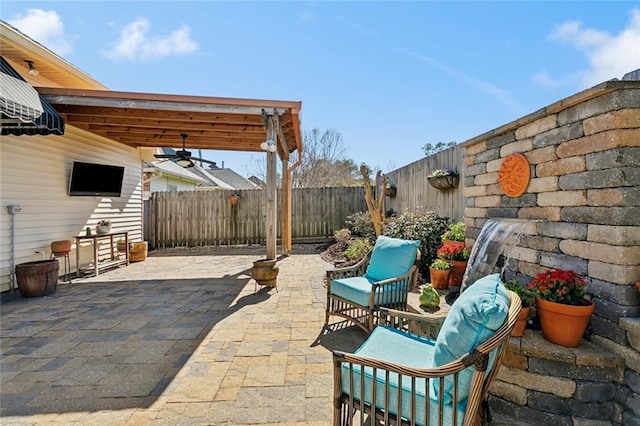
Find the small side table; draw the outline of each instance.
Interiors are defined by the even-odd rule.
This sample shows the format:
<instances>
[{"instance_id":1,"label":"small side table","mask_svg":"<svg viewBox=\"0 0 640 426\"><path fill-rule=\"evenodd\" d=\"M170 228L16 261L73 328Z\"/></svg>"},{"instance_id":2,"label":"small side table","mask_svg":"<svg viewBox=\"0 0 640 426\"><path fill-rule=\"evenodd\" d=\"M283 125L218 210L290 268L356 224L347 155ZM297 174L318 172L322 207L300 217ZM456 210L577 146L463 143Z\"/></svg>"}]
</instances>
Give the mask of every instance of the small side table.
<instances>
[{"instance_id":1,"label":"small side table","mask_svg":"<svg viewBox=\"0 0 640 426\"><path fill-rule=\"evenodd\" d=\"M112 233L86 236L76 236L76 270L77 276L81 276L81 269L88 269L90 274L96 276L101 272L99 271L119 266L129 266L128 232L110 232ZM82 268L80 264L80 245L82 241L88 241L92 246L93 258L89 268ZM114 237L123 236L127 248L125 252L125 259L120 259L116 258L116 249ZM103 240L108 240L110 260L99 262L98 253L99 250L98 243Z\"/></svg>"}]
</instances>

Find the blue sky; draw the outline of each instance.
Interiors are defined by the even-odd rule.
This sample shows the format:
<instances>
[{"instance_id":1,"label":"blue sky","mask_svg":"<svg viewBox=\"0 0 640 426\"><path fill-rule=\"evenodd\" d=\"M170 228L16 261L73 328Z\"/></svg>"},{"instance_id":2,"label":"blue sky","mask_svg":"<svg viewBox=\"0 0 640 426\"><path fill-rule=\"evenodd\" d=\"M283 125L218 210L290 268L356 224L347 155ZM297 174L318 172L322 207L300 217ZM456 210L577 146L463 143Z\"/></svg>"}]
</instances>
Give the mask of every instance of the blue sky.
<instances>
[{"instance_id":1,"label":"blue sky","mask_svg":"<svg viewBox=\"0 0 640 426\"><path fill-rule=\"evenodd\" d=\"M41 1L2 1L1 17L113 90L194 95L302 101L302 129L335 129L342 135L347 157L389 171L421 159L424 143L461 142L509 122L577 92L640 67L640 1L535 2L340 2L332 2L130 1ZM255 164L249 153L209 152L202 155L246 175L254 174Z\"/></svg>"}]
</instances>

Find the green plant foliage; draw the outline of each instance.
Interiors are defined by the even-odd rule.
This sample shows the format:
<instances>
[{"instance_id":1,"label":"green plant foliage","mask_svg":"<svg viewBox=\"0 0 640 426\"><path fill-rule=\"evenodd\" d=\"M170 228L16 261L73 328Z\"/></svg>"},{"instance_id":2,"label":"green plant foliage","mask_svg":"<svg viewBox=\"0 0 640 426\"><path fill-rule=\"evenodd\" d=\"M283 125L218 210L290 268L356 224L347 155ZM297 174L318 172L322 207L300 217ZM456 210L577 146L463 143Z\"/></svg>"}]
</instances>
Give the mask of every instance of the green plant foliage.
<instances>
[{"instance_id":1,"label":"green plant foliage","mask_svg":"<svg viewBox=\"0 0 640 426\"><path fill-rule=\"evenodd\" d=\"M455 222L457 223L450 224L446 232L442 236L442 241L447 240L462 242L464 242L465 238L466 226L464 222Z\"/></svg>"},{"instance_id":2,"label":"green plant foliage","mask_svg":"<svg viewBox=\"0 0 640 426\"><path fill-rule=\"evenodd\" d=\"M370 242L374 242L376 239L376 235L370 213L367 211L365 212L359 212L348 216L346 220L346 224L352 235L355 236L368 239Z\"/></svg>"},{"instance_id":3,"label":"green plant foliage","mask_svg":"<svg viewBox=\"0 0 640 426\"><path fill-rule=\"evenodd\" d=\"M363 258L373 249L373 245L371 243L368 239L355 239L350 241L347 248L344 253L347 258L352 261L357 261Z\"/></svg>"},{"instance_id":4,"label":"green plant foliage","mask_svg":"<svg viewBox=\"0 0 640 426\"><path fill-rule=\"evenodd\" d=\"M447 260L440 259L436 259L430 264L430 268L436 270L450 270L451 268L451 263L446 261Z\"/></svg>"},{"instance_id":5,"label":"green plant foliage","mask_svg":"<svg viewBox=\"0 0 640 426\"><path fill-rule=\"evenodd\" d=\"M513 279L505 282L504 284L507 289L512 291L517 294L520 298L522 302L523 307L530 307L535 305L535 300L536 294L532 290L528 289L525 285L520 283L517 279Z\"/></svg>"},{"instance_id":6,"label":"green plant foliage","mask_svg":"<svg viewBox=\"0 0 640 426\"><path fill-rule=\"evenodd\" d=\"M386 221L383 230L383 234L390 237L421 241L420 249L421 253L420 270L423 275L428 275L428 269L430 265L436 257L437 250L441 245L441 236L446 229L449 219L441 217L434 211L423 213L405 213L399 216L390 218Z\"/></svg>"}]
</instances>

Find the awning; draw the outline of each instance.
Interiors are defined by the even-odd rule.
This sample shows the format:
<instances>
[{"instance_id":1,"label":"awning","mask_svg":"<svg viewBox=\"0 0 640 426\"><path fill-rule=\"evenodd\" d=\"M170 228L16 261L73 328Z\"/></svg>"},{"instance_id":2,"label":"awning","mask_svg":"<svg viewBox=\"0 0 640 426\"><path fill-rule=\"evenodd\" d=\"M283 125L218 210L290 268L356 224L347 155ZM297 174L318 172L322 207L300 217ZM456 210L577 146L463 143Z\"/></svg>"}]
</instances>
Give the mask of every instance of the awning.
<instances>
[{"instance_id":1,"label":"awning","mask_svg":"<svg viewBox=\"0 0 640 426\"><path fill-rule=\"evenodd\" d=\"M46 135L51 134L64 135L64 122L62 118L48 102L39 95L37 91L18 74L4 58L0 56L0 115L1 135Z\"/></svg>"}]
</instances>

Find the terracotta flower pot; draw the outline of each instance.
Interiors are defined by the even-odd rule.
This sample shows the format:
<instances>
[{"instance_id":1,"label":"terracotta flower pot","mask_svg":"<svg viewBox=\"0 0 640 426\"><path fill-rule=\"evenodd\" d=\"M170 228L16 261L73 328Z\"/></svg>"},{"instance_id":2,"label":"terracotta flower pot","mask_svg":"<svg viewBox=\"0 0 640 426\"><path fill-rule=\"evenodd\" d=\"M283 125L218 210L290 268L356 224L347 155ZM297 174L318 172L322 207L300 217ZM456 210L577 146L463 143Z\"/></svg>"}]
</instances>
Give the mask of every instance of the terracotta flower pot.
<instances>
[{"instance_id":1,"label":"terracotta flower pot","mask_svg":"<svg viewBox=\"0 0 640 426\"><path fill-rule=\"evenodd\" d=\"M69 253L71 250L72 244L71 240L61 240L57 241L53 241L51 244L51 250L54 255L63 255Z\"/></svg>"},{"instance_id":2,"label":"terracotta flower pot","mask_svg":"<svg viewBox=\"0 0 640 426\"><path fill-rule=\"evenodd\" d=\"M459 261L453 260L455 261L451 261L452 266L450 272L448 286L453 287L451 286L457 287L461 286L463 277L467 267L468 261Z\"/></svg>"},{"instance_id":3,"label":"terracotta flower pot","mask_svg":"<svg viewBox=\"0 0 640 426\"><path fill-rule=\"evenodd\" d=\"M537 312L539 317L544 338L548 341L566 347L577 347L580 343L595 307L594 303L585 299L586 305L569 305L552 302L537 297L536 302Z\"/></svg>"},{"instance_id":4,"label":"terracotta flower pot","mask_svg":"<svg viewBox=\"0 0 640 426\"><path fill-rule=\"evenodd\" d=\"M523 336L525 332L526 326L530 311L530 307L522 307L519 315L515 325L512 331L511 336L515 337L519 337Z\"/></svg>"},{"instance_id":5,"label":"terracotta flower pot","mask_svg":"<svg viewBox=\"0 0 640 426\"><path fill-rule=\"evenodd\" d=\"M449 278L450 274L450 270L436 270L430 267L430 282L433 288L438 289L447 289L448 287Z\"/></svg>"}]
</instances>

